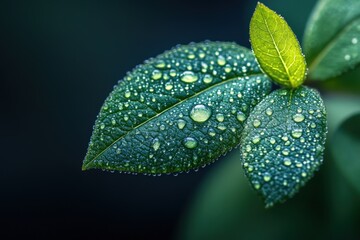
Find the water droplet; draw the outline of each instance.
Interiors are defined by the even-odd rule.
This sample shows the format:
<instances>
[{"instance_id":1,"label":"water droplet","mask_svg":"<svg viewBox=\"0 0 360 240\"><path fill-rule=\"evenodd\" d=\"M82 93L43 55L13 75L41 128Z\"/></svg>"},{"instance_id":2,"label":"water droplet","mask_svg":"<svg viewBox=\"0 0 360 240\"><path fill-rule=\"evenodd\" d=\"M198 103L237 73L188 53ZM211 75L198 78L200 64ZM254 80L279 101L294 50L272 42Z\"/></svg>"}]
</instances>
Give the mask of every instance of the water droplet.
<instances>
[{"instance_id":1,"label":"water droplet","mask_svg":"<svg viewBox=\"0 0 360 240\"><path fill-rule=\"evenodd\" d=\"M192 120L193 120L196 122L201 122L201 123L206 121L210 118L211 114L211 112L210 108L209 108L204 105L201 104L194 106L190 112L190 116Z\"/></svg>"},{"instance_id":2,"label":"water droplet","mask_svg":"<svg viewBox=\"0 0 360 240\"><path fill-rule=\"evenodd\" d=\"M270 138L270 142L271 144L275 144L276 142L277 141L273 138Z\"/></svg>"},{"instance_id":3,"label":"water droplet","mask_svg":"<svg viewBox=\"0 0 360 240\"><path fill-rule=\"evenodd\" d=\"M284 149L282 152L282 154L286 156L289 155L290 151L288 149Z\"/></svg>"},{"instance_id":4,"label":"water droplet","mask_svg":"<svg viewBox=\"0 0 360 240\"><path fill-rule=\"evenodd\" d=\"M230 73L232 70L231 66L228 64L227 64L224 69L226 73Z\"/></svg>"},{"instance_id":5,"label":"water droplet","mask_svg":"<svg viewBox=\"0 0 360 240\"><path fill-rule=\"evenodd\" d=\"M256 118L253 122L253 126L256 128L260 126L261 125L261 121L257 119Z\"/></svg>"},{"instance_id":6,"label":"water droplet","mask_svg":"<svg viewBox=\"0 0 360 240\"><path fill-rule=\"evenodd\" d=\"M302 129L293 129L291 135L295 138L300 138L302 135Z\"/></svg>"},{"instance_id":7,"label":"water droplet","mask_svg":"<svg viewBox=\"0 0 360 240\"><path fill-rule=\"evenodd\" d=\"M224 121L224 115L220 113L216 114L216 117L217 121L222 122Z\"/></svg>"},{"instance_id":8,"label":"water droplet","mask_svg":"<svg viewBox=\"0 0 360 240\"><path fill-rule=\"evenodd\" d=\"M306 177L308 175L304 172L302 172L301 175L302 177Z\"/></svg>"},{"instance_id":9,"label":"water droplet","mask_svg":"<svg viewBox=\"0 0 360 240\"><path fill-rule=\"evenodd\" d=\"M191 137L186 137L183 142L184 146L189 149L192 149L196 147L198 143L197 143L196 139L195 139Z\"/></svg>"},{"instance_id":10,"label":"water droplet","mask_svg":"<svg viewBox=\"0 0 360 240\"><path fill-rule=\"evenodd\" d=\"M180 119L177 121L177 125L180 130L184 128L186 124L186 121L182 120L184 119Z\"/></svg>"},{"instance_id":11,"label":"water droplet","mask_svg":"<svg viewBox=\"0 0 360 240\"><path fill-rule=\"evenodd\" d=\"M302 163L298 162L296 163L296 167L301 168L303 166Z\"/></svg>"},{"instance_id":12,"label":"water droplet","mask_svg":"<svg viewBox=\"0 0 360 240\"><path fill-rule=\"evenodd\" d=\"M260 189L261 186L259 182L257 181L255 181L254 180L253 185L256 190Z\"/></svg>"},{"instance_id":13,"label":"water droplet","mask_svg":"<svg viewBox=\"0 0 360 240\"><path fill-rule=\"evenodd\" d=\"M196 56L192 53L191 52L188 56L188 59L194 59L195 57Z\"/></svg>"},{"instance_id":14,"label":"water droplet","mask_svg":"<svg viewBox=\"0 0 360 240\"><path fill-rule=\"evenodd\" d=\"M131 96L131 92L128 90L126 90L124 94L125 98L129 98Z\"/></svg>"},{"instance_id":15,"label":"water droplet","mask_svg":"<svg viewBox=\"0 0 360 240\"><path fill-rule=\"evenodd\" d=\"M274 113L273 112L271 108L267 108L266 111L265 111L268 116L270 116Z\"/></svg>"},{"instance_id":16,"label":"water droplet","mask_svg":"<svg viewBox=\"0 0 360 240\"><path fill-rule=\"evenodd\" d=\"M284 165L286 166L290 166L292 163L290 159L289 158L285 158L283 162Z\"/></svg>"},{"instance_id":17,"label":"water droplet","mask_svg":"<svg viewBox=\"0 0 360 240\"><path fill-rule=\"evenodd\" d=\"M351 42L353 43L351 44L357 44L358 43L358 39L356 38L352 38Z\"/></svg>"},{"instance_id":18,"label":"water droplet","mask_svg":"<svg viewBox=\"0 0 360 240\"><path fill-rule=\"evenodd\" d=\"M203 82L208 84L212 82L213 78L211 75L207 74L205 76L204 74L203 81Z\"/></svg>"},{"instance_id":19,"label":"water droplet","mask_svg":"<svg viewBox=\"0 0 360 240\"><path fill-rule=\"evenodd\" d=\"M168 82L168 83L165 84L165 89L169 91L170 90L174 87L173 86L172 84Z\"/></svg>"},{"instance_id":20,"label":"water droplet","mask_svg":"<svg viewBox=\"0 0 360 240\"><path fill-rule=\"evenodd\" d=\"M111 120L112 125L115 125L116 123L116 121L113 117Z\"/></svg>"},{"instance_id":21,"label":"water droplet","mask_svg":"<svg viewBox=\"0 0 360 240\"><path fill-rule=\"evenodd\" d=\"M246 145L245 148L246 152L250 152L252 149L250 145Z\"/></svg>"},{"instance_id":22,"label":"water droplet","mask_svg":"<svg viewBox=\"0 0 360 240\"><path fill-rule=\"evenodd\" d=\"M153 147L154 151L157 151L159 149L160 145L159 139L157 138L155 138L152 143L152 149Z\"/></svg>"},{"instance_id":23,"label":"water droplet","mask_svg":"<svg viewBox=\"0 0 360 240\"><path fill-rule=\"evenodd\" d=\"M217 60L218 65L223 66L226 64L226 61L224 57L223 56L219 56Z\"/></svg>"},{"instance_id":24,"label":"water droplet","mask_svg":"<svg viewBox=\"0 0 360 240\"><path fill-rule=\"evenodd\" d=\"M301 122L305 119L304 115L303 115L299 113L298 113L293 116L293 120L296 122Z\"/></svg>"},{"instance_id":25,"label":"water droplet","mask_svg":"<svg viewBox=\"0 0 360 240\"><path fill-rule=\"evenodd\" d=\"M116 149L116 154L120 154L121 153L121 149L119 148Z\"/></svg>"},{"instance_id":26,"label":"water droplet","mask_svg":"<svg viewBox=\"0 0 360 240\"><path fill-rule=\"evenodd\" d=\"M105 124L103 123L101 123L100 128L100 129L104 129L105 128Z\"/></svg>"},{"instance_id":27,"label":"water droplet","mask_svg":"<svg viewBox=\"0 0 360 240\"><path fill-rule=\"evenodd\" d=\"M176 70L172 69L171 69L169 74L170 74L171 77L175 77L177 74Z\"/></svg>"},{"instance_id":28,"label":"water droplet","mask_svg":"<svg viewBox=\"0 0 360 240\"><path fill-rule=\"evenodd\" d=\"M238 121L243 122L246 118L246 116L243 112L239 111L237 114L237 117Z\"/></svg>"},{"instance_id":29,"label":"water droplet","mask_svg":"<svg viewBox=\"0 0 360 240\"><path fill-rule=\"evenodd\" d=\"M259 143L261 139L260 136L257 135L252 138L252 142L255 144Z\"/></svg>"},{"instance_id":30,"label":"water droplet","mask_svg":"<svg viewBox=\"0 0 360 240\"><path fill-rule=\"evenodd\" d=\"M152 78L153 80L157 80L161 78L162 76L162 75L161 71L157 70L154 70L152 73Z\"/></svg>"},{"instance_id":31,"label":"water droplet","mask_svg":"<svg viewBox=\"0 0 360 240\"><path fill-rule=\"evenodd\" d=\"M166 63L162 60L160 60L156 62L155 67L161 69L163 69L166 65Z\"/></svg>"},{"instance_id":32,"label":"water droplet","mask_svg":"<svg viewBox=\"0 0 360 240\"><path fill-rule=\"evenodd\" d=\"M208 132L209 135L211 136L215 136L216 134L215 130L211 128L210 128Z\"/></svg>"},{"instance_id":33,"label":"water droplet","mask_svg":"<svg viewBox=\"0 0 360 240\"><path fill-rule=\"evenodd\" d=\"M348 61L351 59L351 56L348 54L347 53L344 57L345 60Z\"/></svg>"},{"instance_id":34,"label":"water droplet","mask_svg":"<svg viewBox=\"0 0 360 240\"><path fill-rule=\"evenodd\" d=\"M269 173L265 172L263 178L265 182L269 182L271 179L271 175Z\"/></svg>"},{"instance_id":35,"label":"water droplet","mask_svg":"<svg viewBox=\"0 0 360 240\"><path fill-rule=\"evenodd\" d=\"M316 128L316 124L315 123L311 123L310 126L312 128Z\"/></svg>"},{"instance_id":36,"label":"water droplet","mask_svg":"<svg viewBox=\"0 0 360 240\"><path fill-rule=\"evenodd\" d=\"M182 81L186 83L192 83L197 81L198 80L198 76L193 73L195 72L189 71L184 71L186 72L182 73L181 77L181 81Z\"/></svg>"},{"instance_id":37,"label":"water droplet","mask_svg":"<svg viewBox=\"0 0 360 240\"><path fill-rule=\"evenodd\" d=\"M217 127L218 129L223 131L226 130L226 126L222 123L219 123Z\"/></svg>"},{"instance_id":38,"label":"water droplet","mask_svg":"<svg viewBox=\"0 0 360 240\"><path fill-rule=\"evenodd\" d=\"M161 125L160 128L160 130L165 130L165 125Z\"/></svg>"}]
</instances>

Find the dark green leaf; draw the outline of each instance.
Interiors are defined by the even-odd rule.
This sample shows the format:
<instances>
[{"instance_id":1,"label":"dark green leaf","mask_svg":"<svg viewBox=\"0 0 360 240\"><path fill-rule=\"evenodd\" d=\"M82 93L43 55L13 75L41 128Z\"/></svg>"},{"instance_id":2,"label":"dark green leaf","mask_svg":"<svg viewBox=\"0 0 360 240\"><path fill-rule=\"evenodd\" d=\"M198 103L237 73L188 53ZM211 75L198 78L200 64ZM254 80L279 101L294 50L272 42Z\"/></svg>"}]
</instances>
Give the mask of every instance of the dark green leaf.
<instances>
[{"instance_id":1,"label":"dark green leaf","mask_svg":"<svg viewBox=\"0 0 360 240\"><path fill-rule=\"evenodd\" d=\"M320 0L314 10L306 28L304 39L304 50L308 61L310 78L322 80L328 79L339 75L360 63L360 0Z\"/></svg>"},{"instance_id":2,"label":"dark green leaf","mask_svg":"<svg viewBox=\"0 0 360 240\"><path fill-rule=\"evenodd\" d=\"M271 206L277 202L281 202L292 196L297 192L299 188L307 182L323 161L323 152L327 130L326 121L326 114L324 106L319 94L315 90L305 87L301 87L293 90L278 90L273 92L257 105L248 118L244 128L240 146L241 158L245 171L254 188L264 197L266 206Z\"/></svg>"},{"instance_id":3,"label":"dark green leaf","mask_svg":"<svg viewBox=\"0 0 360 240\"><path fill-rule=\"evenodd\" d=\"M360 128L360 110L359 112L343 122L340 126L336 131L334 135L331 139L331 149L335 160L347 179L351 182L356 189L360 192Z\"/></svg>"},{"instance_id":4,"label":"dark green leaf","mask_svg":"<svg viewBox=\"0 0 360 240\"><path fill-rule=\"evenodd\" d=\"M269 93L271 86L269 79L261 72L250 50L232 43L206 42L204 43L179 46L139 66L127 75L115 88L105 102L96 121L86 157L83 164L83 169L97 168L135 173L157 174L166 173L175 173L198 168L214 161L220 156L239 144L240 137L243 127L243 123L254 106L265 96Z\"/></svg>"}]
</instances>

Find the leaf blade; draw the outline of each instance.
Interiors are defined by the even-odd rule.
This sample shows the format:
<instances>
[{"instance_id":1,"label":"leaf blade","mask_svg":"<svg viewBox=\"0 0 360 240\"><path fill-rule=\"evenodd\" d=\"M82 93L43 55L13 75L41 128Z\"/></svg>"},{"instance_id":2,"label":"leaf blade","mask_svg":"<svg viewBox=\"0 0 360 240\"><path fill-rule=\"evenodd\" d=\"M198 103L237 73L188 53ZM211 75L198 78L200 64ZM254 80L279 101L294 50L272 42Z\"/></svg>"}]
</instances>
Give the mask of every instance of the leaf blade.
<instances>
[{"instance_id":1,"label":"leaf blade","mask_svg":"<svg viewBox=\"0 0 360 240\"><path fill-rule=\"evenodd\" d=\"M283 201L292 196L309 180L321 164L323 159L323 153L327 129L325 108L319 94L315 91L306 87L301 87L290 91L285 89L274 91L258 104L250 115L244 128L240 147L241 159L246 173L255 190L259 192L264 198L267 207Z\"/></svg>"},{"instance_id":2,"label":"leaf blade","mask_svg":"<svg viewBox=\"0 0 360 240\"><path fill-rule=\"evenodd\" d=\"M340 127L336 130L332 139L330 143L332 152L336 163L337 164L347 180L351 183L354 188L360 193L360 179L359 175L360 167L360 162L359 158L360 150L360 129L359 125L360 117L360 111L359 111L341 123Z\"/></svg>"},{"instance_id":3,"label":"leaf blade","mask_svg":"<svg viewBox=\"0 0 360 240\"><path fill-rule=\"evenodd\" d=\"M360 50L360 27L360 2L356 0L348 0L344 1L336 0L320 0L316 6L307 24L304 36L304 49L309 65L309 74L312 80L324 80L336 77L360 64L360 56L358 53Z\"/></svg>"},{"instance_id":4,"label":"leaf blade","mask_svg":"<svg viewBox=\"0 0 360 240\"><path fill-rule=\"evenodd\" d=\"M99 114L84 162L83 169L98 168L136 173L156 174L167 173L175 173L197 168L210 162L236 145L239 138L239 132L242 128L242 123L238 121L235 125L229 121L235 117L229 102L240 110L244 106L246 115L255 104L270 91L270 83L266 76L261 73L250 51L235 44L206 42L183 46L179 46L139 66L127 75L124 80L117 85L105 102ZM224 139L221 144L214 140L220 136ZM204 146L210 150L200 151ZM219 102L217 98L227 100ZM220 109L227 109L220 113Z\"/></svg>"},{"instance_id":5,"label":"leaf blade","mask_svg":"<svg viewBox=\"0 0 360 240\"><path fill-rule=\"evenodd\" d=\"M299 44L294 33L285 21L273 11L260 3L257 6L250 23L250 37L252 48L259 63L264 72L270 76L276 83L286 87L295 88L301 85L304 80L306 72L306 63Z\"/></svg>"}]
</instances>

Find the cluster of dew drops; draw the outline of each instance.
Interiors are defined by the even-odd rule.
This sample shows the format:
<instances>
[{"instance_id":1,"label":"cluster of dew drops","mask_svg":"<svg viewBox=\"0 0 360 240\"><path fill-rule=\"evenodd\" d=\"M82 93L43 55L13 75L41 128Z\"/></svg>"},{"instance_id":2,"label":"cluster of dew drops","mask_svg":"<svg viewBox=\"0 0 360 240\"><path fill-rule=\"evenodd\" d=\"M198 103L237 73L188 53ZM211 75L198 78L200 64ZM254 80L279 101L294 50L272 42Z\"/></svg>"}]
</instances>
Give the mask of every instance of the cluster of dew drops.
<instances>
[{"instance_id":1,"label":"cluster of dew drops","mask_svg":"<svg viewBox=\"0 0 360 240\"><path fill-rule=\"evenodd\" d=\"M166 109L174 105L180 101L188 98L209 87L222 82L233 76L242 76L248 80L247 73L259 70L251 54L244 50L239 51L237 45L228 43L222 47L215 48L209 44L191 44L187 47L179 46L157 58L149 60L145 64L139 66L125 77L125 81L120 81L105 103L102 109L106 118L100 124L100 139L103 141L113 141L114 138L106 139L108 133L120 128L119 135L126 134L126 129L133 128L137 126L152 117L160 114ZM189 110L188 115L190 119L197 123L205 123L211 116L213 111L209 105L205 103L200 103L193 106ZM190 149L194 149L198 147L198 139L188 136L183 139L182 143L185 148ZM152 139L150 149L156 152L160 149L162 142L157 138ZM225 130L226 128L225 124L221 124L226 116L218 112L215 119L219 122L218 129ZM241 111L235 111L237 121L244 122L246 119L246 114ZM182 119L178 119L175 124L181 131L186 126L187 122ZM230 90L230 94L234 94L234 97L242 98L242 93ZM224 54L226 47L233 51L238 51L236 54ZM209 129L209 135L213 137L216 133L213 129ZM121 153L121 148L115 145L117 155ZM159 130L163 130L167 127L161 125ZM261 83L261 79L257 79L257 84ZM235 101L230 96L229 101Z\"/></svg>"},{"instance_id":2,"label":"cluster of dew drops","mask_svg":"<svg viewBox=\"0 0 360 240\"><path fill-rule=\"evenodd\" d=\"M311 108L307 110L297 107L295 112L291 114L290 119L293 123L290 131L285 133L272 136L267 135L265 130L262 125L268 123L275 110L269 106L264 111L264 117L252 119L250 123L254 128L246 145L243 146L242 157L244 160L243 165L247 173L251 175L253 187L258 190L267 184L274 184L273 180L285 187L289 186L291 181L298 184L302 179L308 179L308 172L315 171L322 161L322 157L318 162L316 159L322 152L325 139L317 132L323 132L316 130L318 126L325 114L324 110ZM303 102L307 105L313 105L318 106L319 99L314 98ZM273 165L274 159L270 159L269 155L271 151L275 152L273 156L279 159L279 166ZM288 176L286 168L298 169ZM280 95L284 96L288 94L286 90L281 90ZM301 91L299 95L305 97L304 91ZM269 103L274 104L274 99L270 99ZM275 111L282 111L280 107ZM296 145L303 145L297 149ZM292 187L290 189L282 191L292 191ZM259 145L263 140L266 143ZM252 154L255 150L258 154ZM300 103L295 102L295 106ZM264 190L271 192L271 190Z\"/></svg>"}]
</instances>

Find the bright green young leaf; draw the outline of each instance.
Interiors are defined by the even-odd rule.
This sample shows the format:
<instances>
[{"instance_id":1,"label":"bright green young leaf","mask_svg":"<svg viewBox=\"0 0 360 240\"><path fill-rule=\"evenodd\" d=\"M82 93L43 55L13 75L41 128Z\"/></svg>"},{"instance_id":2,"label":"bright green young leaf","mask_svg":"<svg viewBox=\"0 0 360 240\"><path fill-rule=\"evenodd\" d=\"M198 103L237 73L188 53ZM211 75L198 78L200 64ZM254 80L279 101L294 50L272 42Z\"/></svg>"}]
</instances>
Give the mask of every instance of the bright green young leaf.
<instances>
[{"instance_id":1,"label":"bright green young leaf","mask_svg":"<svg viewBox=\"0 0 360 240\"><path fill-rule=\"evenodd\" d=\"M271 86L270 80L261 72L251 51L232 43L207 42L203 43L179 46L163 54L140 65L127 75L124 80L119 82L103 105L96 121L86 157L83 164L83 169L97 168L127 172L151 174L174 173L196 169L214 161L220 156L239 144L240 137L244 122L252 108L265 96L269 93Z\"/></svg>"},{"instance_id":2,"label":"bright green young leaf","mask_svg":"<svg viewBox=\"0 0 360 240\"><path fill-rule=\"evenodd\" d=\"M304 49L309 65L310 79L323 80L335 77L352 68L360 63L360 0L320 0L314 10L308 22L304 36Z\"/></svg>"},{"instance_id":3,"label":"bright green young leaf","mask_svg":"<svg viewBox=\"0 0 360 240\"><path fill-rule=\"evenodd\" d=\"M260 3L257 6L250 23L250 37L252 48L259 63L264 72L270 76L276 83L289 88L295 88L301 85L304 80L306 72L306 63L300 47L299 43L291 29L283 18L278 15L273 11Z\"/></svg>"},{"instance_id":4,"label":"bright green young leaf","mask_svg":"<svg viewBox=\"0 0 360 240\"><path fill-rule=\"evenodd\" d=\"M337 130L334 135L331 139L331 149L335 160L337 164L344 174L344 175L360 193L360 128L360 110L359 112L343 122Z\"/></svg>"},{"instance_id":5,"label":"bright green young leaf","mask_svg":"<svg viewBox=\"0 0 360 240\"><path fill-rule=\"evenodd\" d=\"M315 90L305 87L302 87L292 90L281 89L273 92L258 104L251 113L245 124L240 145L241 158L246 174L253 186L264 198L267 207L271 206L277 202L281 202L294 195L298 190L302 186L310 179L323 161L323 154L325 141L327 130L326 113L325 108L319 94Z\"/></svg>"}]
</instances>

